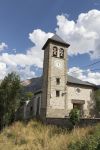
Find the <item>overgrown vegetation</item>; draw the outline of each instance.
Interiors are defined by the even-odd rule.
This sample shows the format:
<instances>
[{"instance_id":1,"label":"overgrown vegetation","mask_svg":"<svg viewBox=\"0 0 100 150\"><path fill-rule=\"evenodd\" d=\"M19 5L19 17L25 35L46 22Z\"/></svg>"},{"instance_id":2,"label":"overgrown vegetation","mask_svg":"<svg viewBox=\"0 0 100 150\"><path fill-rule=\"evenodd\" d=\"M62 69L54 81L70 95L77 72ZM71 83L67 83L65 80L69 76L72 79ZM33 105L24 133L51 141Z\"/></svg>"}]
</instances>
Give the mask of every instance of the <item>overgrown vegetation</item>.
<instances>
[{"instance_id":1,"label":"overgrown vegetation","mask_svg":"<svg viewBox=\"0 0 100 150\"><path fill-rule=\"evenodd\" d=\"M1 130L4 126L8 125L14 121L14 118L15 112L19 106L20 102L20 95L19 91L21 87L20 83L20 79L18 75L17 74L13 72L13 73L8 74L1 83L0 86L0 128Z\"/></svg>"},{"instance_id":2,"label":"overgrown vegetation","mask_svg":"<svg viewBox=\"0 0 100 150\"><path fill-rule=\"evenodd\" d=\"M72 142L69 146L69 148L67 149L72 150L100 150L100 125L98 125L94 128L93 129L89 134L90 135L88 135L84 138L79 141Z\"/></svg>"},{"instance_id":3,"label":"overgrown vegetation","mask_svg":"<svg viewBox=\"0 0 100 150\"><path fill-rule=\"evenodd\" d=\"M47 126L39 122L35 121L31 121L27 124L26 124L19 122L14 123L13 125L4 129L0 135L0 150L42 150L100 150L95 148L99 148L100 144L100 124L99 124L96 126L92 127L80 128L75 128L77 129L70 131L72 132L67 131L67 129L57 128L59 127L49 125ZM82 149L83 147L81 146L84 146L84 149Z\"/></svg>"},{"instance_id":4,"label":"overgrown vegetation","mask_svg":"<svg viewBox=\"0 0 100 150\"><path fill-rule=\"evenodd\" d=\"M24 88L21 84L20 78L19 75L18 76L15 72L11 72L13 73L9 73L6 77L5 75L4 81L3 79L0 85L0 130L4 128L5 126L9 125L14 121L15 117L15 113L18 108L26 102L24 101L31 100L33 96L33 93L32 92L28 92L24 91Z\"/></svg>"},{"instance_id":5,"label":"overgrown vegetation","mask_svg":"<svg viewBox=\"0 0 100 150\"><path fill-rule=\"evenodd\" d=\"M72 122L73 127L75 128L75 127L78 123L80 120L80 110L76 109L78 108L73 108L75 109L72 109L69 115L70 119L69 117L71 124Z\"/></svg>"}]
</instances>

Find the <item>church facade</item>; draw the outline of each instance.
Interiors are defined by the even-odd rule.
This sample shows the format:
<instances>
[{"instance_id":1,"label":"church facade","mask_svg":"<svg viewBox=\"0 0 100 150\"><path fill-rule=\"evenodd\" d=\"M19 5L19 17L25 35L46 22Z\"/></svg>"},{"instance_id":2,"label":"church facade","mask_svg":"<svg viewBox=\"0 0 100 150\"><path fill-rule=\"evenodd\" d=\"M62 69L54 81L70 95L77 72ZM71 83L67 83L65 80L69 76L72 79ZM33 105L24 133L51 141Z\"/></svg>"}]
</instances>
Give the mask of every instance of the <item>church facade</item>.
<instances>
[{"instance_id":1,"label":"church facade","mask_svg":"<svg viewBox=\"0 0 100 150\"><path fill-rule=\"evenodd\" d=\"M34 92L34 96L32 100L24 105L23 108L23 115L24 119L27 119L31 117L35 117L44 120L47 118L64 118L69 117L69 115L70 111L74 108L79 108L81 117L86 118L91 118L95 117L93 109L95 104L94 95L94 93L96 86L88 82L85 82L78 79L72 77L67 74L68 70L67 66L68 58L67 52L69 45L58 36L54 35L53 37L49 38L43 47L44 53L43 72L43 76L41 77L35 78L31 80L27 80L28 84L27 83L27 87L31 87L32 91Z\"/></svg>"}]
</instances>

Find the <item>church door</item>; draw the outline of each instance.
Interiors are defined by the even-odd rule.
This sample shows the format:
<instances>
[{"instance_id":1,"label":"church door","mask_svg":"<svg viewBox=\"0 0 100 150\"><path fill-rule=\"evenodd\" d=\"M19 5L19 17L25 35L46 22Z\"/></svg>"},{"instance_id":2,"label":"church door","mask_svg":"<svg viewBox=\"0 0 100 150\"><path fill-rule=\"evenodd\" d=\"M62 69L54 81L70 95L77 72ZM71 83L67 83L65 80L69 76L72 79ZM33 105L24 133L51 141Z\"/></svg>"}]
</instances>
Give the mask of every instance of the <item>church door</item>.
<instances>
[{"instance_id":1,"label":"church door","mask_svg":"<svg viewBox=\"0 0 100 150\"><path fill-rule=\"evenodd\" d=\"M79 110L80 112L80 116L84 115L83 114L83 105L82 104L74 103L73 106L73 108L75 108Z\"/></svg>"}]
</instances>

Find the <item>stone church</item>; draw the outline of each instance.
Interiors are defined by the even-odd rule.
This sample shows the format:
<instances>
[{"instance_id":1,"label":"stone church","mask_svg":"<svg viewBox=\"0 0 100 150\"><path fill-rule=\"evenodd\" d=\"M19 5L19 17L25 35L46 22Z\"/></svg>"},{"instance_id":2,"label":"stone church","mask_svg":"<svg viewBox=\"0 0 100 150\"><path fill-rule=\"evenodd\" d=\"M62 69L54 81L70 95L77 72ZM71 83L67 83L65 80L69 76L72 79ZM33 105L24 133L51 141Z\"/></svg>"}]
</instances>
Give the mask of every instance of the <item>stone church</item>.
<instances>
[{"instance_id":1,"label":"stone church","mask_svg":"<svg viewBox=\"0 0 100 150\"><path fill-rule=\"evenodd\" d=\"M54 36L48 39L44 45L42 49L44 52L43 74L43 76L24 81L23 84L26 87L27 91L31 91L35 94L32 100L27 102L20 108L21 114L24 119L28 119L32 117L40 118L40 119L44 120L50 118L68 118L70 111L74 108L79 108L81 117L86 118L91 118L95 117L93 111L94 103L95 105L94 98L94 92L96 88L96 86L88 82L85 82L68 75L67 73L68 71L67 65L68 59L67 50L70 45L61 39L58 35L54 35Z\"/></svg>"}]
</instances>

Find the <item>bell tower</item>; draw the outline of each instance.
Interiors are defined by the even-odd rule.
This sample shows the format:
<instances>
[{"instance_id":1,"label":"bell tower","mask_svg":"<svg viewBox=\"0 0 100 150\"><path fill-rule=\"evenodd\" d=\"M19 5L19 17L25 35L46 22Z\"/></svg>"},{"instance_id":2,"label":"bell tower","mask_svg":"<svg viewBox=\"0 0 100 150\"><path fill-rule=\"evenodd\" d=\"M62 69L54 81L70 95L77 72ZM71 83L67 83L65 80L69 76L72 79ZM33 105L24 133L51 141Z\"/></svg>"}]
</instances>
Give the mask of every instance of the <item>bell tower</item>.
<instances>
[{"instance_id":1,"label":"bell tower","mask_svg":"<svg viewBox=\"0 0 100 150\"><path fill-rule=\"evenodd\" d=\"M70 45L68 44L64 41L57 35L52 36L54 37L49 38L45 44L42 49L44 50L44 55L43 72L43 79L42 94L41 111L41 117L48 118L63 118L66 116L67 102L67 90L66 86L67 80L67 59L67 49Z\"/></svg>"}]
</instances>

